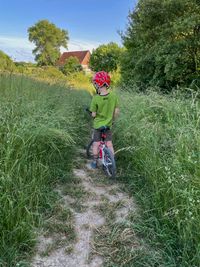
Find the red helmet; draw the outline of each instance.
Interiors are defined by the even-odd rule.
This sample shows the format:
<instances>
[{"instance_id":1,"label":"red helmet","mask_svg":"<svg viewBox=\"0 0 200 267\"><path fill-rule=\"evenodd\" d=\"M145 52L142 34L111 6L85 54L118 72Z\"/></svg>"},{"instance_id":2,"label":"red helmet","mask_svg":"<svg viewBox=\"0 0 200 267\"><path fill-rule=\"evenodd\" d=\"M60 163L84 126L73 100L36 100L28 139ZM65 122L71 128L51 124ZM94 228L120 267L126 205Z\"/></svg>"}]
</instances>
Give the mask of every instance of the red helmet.
<instances>
[{"instance_id":1,"label":"red helmet","mask_svg":"<svg viewBox=\"0 0 200 267\"><path fill-rule=\"evenodd\" d=\"M110 77L107 72L103 71L100 71L98 72L94 75L92 80L94 85L96 89L100 88L105 85L105 86L109 87L110 85L111 80Z\"/></svg>"}]
</instances>

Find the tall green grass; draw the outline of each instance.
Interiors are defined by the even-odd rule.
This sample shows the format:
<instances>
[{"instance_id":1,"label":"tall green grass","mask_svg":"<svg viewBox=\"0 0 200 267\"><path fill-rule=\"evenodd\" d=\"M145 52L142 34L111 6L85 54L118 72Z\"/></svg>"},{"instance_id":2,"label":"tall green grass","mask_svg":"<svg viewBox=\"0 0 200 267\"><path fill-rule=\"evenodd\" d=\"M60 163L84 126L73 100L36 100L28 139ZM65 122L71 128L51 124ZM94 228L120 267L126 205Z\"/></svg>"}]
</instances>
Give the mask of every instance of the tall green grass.
<instances>
[{"instance_id":1,"label":"tall green grass","mask_svg":"<svg viewBox=\"0 0 200 267\"><path fill-rule=\"evenodd\" d=\"M86 130L82 114L83 112L82 107L88 98L88 94L82 91L69 90L56 85L50 86L46 84L34 81L23 76L0 75L0 193L0 204L1 208L0 217L0 266L14 266L28 256L35 243L36 232L35 227L39 226L43 214L48 213L55 199L55 195L52 190L60 180L64 181L71 171L75 148L81 142Z\"/></svg>"},{"instance_id":2,"label":"tall green grass","mask_svg":"<svg viewBox=\"0 0 200 267\"><path fill-rule=\"evenodd\" d=\"M200 103L194 98L188 99L172 98L169 96L162 96L152 92L147 95L124 93L121 94L121 114L115 127L115 140L116 150L119 150L117 157L118 169L122 168L125 174L120 177L129 184L129 188L143 201L144 213L144 218L151 223L157 232L157 236L163 243L163 248L176 258L176 266L200 266ZM153 239L150 232L146 231L145 235L149 235ZM139 229L144 233L144 229Z\"/></svg>"}]
</instances>

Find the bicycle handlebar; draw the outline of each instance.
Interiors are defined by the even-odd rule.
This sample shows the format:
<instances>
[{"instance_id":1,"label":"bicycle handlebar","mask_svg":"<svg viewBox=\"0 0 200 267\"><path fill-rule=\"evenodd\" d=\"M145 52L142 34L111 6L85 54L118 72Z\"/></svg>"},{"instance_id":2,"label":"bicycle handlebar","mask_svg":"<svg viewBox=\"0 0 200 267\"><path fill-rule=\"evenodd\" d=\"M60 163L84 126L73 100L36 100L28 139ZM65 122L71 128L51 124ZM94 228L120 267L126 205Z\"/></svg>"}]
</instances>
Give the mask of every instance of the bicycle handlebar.
<instances>
[{"instance_id":1,"label":"bicycle handlebar","mask_svg":"<svg viewBox=\"0 0 200 267\"><path fill-rule=\"evenodd\" d=\"M86 113L87 111L89 114L93 114L92 113L87 106L85 109Z\"/></svg>"}]
</instances>

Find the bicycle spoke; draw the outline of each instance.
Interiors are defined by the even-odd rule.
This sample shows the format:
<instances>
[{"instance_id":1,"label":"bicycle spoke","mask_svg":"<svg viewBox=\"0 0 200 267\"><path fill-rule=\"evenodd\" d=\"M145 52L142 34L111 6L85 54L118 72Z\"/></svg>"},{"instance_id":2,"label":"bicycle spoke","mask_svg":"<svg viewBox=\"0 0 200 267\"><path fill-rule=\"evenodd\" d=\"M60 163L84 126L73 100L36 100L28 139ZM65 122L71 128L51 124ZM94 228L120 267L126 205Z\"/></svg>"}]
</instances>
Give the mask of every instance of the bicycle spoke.
<instances>
[{"instance_id":1,"label":"bicycle spoke","mask_svg":"<svg viewBox=\"0 0 200 267\"><path fill-rule=\"evenodd\" d=\"M110 177L114 177L115 175L116 170L114 157L111 152L106 146L104 149L104 155L105 153L104 158L105 162L104 169L105 173Z\"/></svg>"}]
</instances>

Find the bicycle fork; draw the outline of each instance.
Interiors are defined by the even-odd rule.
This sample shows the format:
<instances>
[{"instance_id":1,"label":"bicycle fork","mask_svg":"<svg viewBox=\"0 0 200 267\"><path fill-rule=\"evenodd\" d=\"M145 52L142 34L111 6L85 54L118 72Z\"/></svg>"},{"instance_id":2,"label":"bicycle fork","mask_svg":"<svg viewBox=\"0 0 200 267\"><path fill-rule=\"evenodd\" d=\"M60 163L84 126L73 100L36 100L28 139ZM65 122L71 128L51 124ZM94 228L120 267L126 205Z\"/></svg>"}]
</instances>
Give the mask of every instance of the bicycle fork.
<instances>
[{"instance_id":1,"label":"bicycle fork","mask_svg":"<svg viewBox=\"0 0 200 267\"><path fill-rule=\"evenodd\" d=\"M102 165L105 165L105 156L104 158L105 151L104 153L105 144L100 144L99 153L99 158L101 161Z\"/></svg>"}]
</instances>

